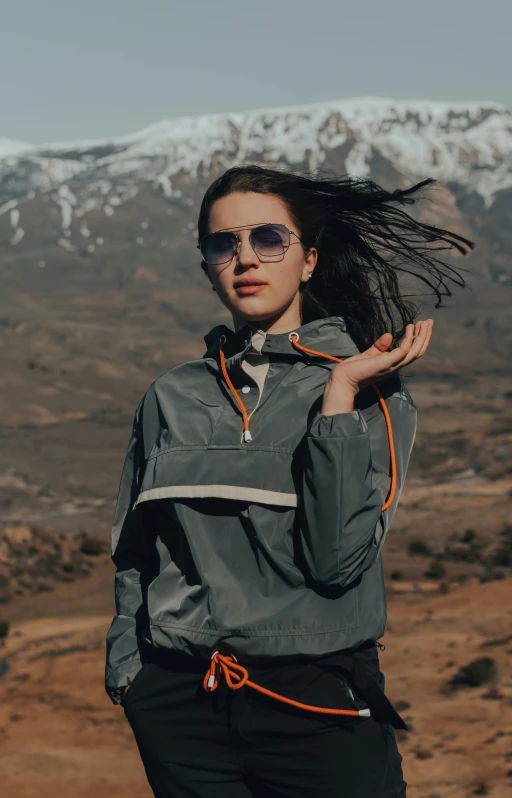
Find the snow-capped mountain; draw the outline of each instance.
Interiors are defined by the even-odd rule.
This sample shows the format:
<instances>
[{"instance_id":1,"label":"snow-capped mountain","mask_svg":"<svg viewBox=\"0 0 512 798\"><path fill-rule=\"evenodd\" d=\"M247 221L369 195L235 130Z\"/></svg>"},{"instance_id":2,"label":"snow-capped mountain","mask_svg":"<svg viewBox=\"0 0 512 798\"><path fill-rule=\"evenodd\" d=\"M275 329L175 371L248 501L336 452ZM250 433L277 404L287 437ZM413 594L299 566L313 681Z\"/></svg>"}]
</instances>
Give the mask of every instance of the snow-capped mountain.
<instances>
[{"instance_id":1,"label":"snow-capped mountain","mask_svg":"<svg viewBox=\"0 0 512 798\"><path fill-rule=\"evenodd\" d=\"M19 155L25 152L36 149L33 145L23 142L6 138L0 138L0 160L6 158Z\"/></svg>"},{"instance_id":2,"label":"snow-capped mountain","mask_svg":"<svg viewBox=\"0 0 512 798\"><path fill-rule=\"evenodd\" d=\"M128 379L136 393L149 376L175 359L199 356L204 319L227 321L203 271L197 249L197 217L202 194L214 177L233 164L252 162L371 177L390 190L429 177L437 178L442 185L417 207L422 219L466 236L476 242L475 254L455 264L467 270L468 290L454 288L447 313L436 311L436 335L430 364L435 375L479 369L500 373L512 363L512 325L510 319L512 277L512 111L494 103L399 102L388 99L366 98L298 107L182 118L160 122L133 134L117 138L53 143L41 147L0 139L0 346L4 383L15 385L20 420L40 412L41 423L53 423L64 406L71 419L76 409L75 386L88 403L92 387L106 397L105 380L125 386ZM43 387L52 409L37 411L41 373L50 381ZM420 302L428 303L423 282L416 287ZM73 391L69 405L62 404L62 391ZM26 406L18 401L21 385L26 387Z\"/></svg>"},{"instance_id":3,"label":"snow-capped mountain","mask_svg":"<svg viewBox=\"0 0 512 798\"><path fill-rule=\"evenodd\" d=\"M490 207L499 192L512 187L512 111L496 103L450 103L363 98L305 106L179 118L159 122L131 135L105 140L64 142L37 147L0 139L0 214L40 194L49 193L61 209L61 227L67 229L74 218L102 208L109 214L119 205L134 197L141 185L151 183L158 192L170 198L173 194L173 181L176 176L185 174L194 179L245 160L254 160L317 167L335 154L341 171L356 175L369 175L376 156L386 160L402 175L411 180L432 176L481 197L485 207Z\"/></svg>"}]
</instances>

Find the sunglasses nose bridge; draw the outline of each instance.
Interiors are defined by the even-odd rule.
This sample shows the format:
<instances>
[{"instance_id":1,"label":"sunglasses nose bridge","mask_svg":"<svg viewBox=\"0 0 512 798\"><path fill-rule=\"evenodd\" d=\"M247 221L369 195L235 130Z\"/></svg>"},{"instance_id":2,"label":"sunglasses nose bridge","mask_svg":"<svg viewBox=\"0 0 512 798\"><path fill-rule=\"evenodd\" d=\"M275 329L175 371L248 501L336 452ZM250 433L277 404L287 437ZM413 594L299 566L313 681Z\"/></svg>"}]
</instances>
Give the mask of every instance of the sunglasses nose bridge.
<instances>
[{"instance_id":1,"label":"sunglasses nose bridge","mask_svg":"<svg viewBox=\"0 0 512 798\"><path fill-rule=\"evenodd\" d=\"M237 235L237 244L235 254L239 263L250 265L248 261L252 262L256 256L259 260L257 252L250 235L250 231L248 231L246 237L246 242L243 246L243 238L239 235Z\"/></svg>"}]
</instances>

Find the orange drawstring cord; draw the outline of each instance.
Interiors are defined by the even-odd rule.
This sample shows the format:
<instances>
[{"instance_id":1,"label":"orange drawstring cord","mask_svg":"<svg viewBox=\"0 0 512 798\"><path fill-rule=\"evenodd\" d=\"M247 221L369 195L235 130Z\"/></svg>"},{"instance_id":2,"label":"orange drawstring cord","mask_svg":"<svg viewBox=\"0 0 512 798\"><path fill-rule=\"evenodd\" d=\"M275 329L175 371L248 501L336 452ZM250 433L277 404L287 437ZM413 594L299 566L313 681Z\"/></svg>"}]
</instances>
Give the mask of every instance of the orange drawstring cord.
<instances>
[{"instance_id":1,"label":"orange drawstring cord","mask_svg":"<svg viewBox=\"0 0 512 798\"><path fill-rule=\"evenodd\" d=\"M391 482L388 497L380 511L385 511L391 504L396 494L397 472L396 457L391 420L389 414L385 401L378 387L373 382L371 385L378 397L380 407L383 412L386 424L390 451L391 471ZM226 337L222 335L220 339L219 348L221 368L225 379L237 403L241 410L243 419L243 438L244 442L251 441L252 437L249 428L248 414L243 403L235 389L229 377L225 363L225 356L222 347L222 341ZM343 359L332 356L322 352L311 349L298 344L298 333L290 333L290 337L295 334L296 338L290 338L293 346L302 351L311 354L323 357L338 362L343 362Z\"/></svg>"},{"instance_id":2,"label":"orange drawstring cord","mask_svg":"<svg viewBox=\"0 0 512 798\"><path fill-rule=\"evenodd\" d=\"M371 385L378 397L380 406L384 414L387 430L389 444L391 465L391 483L388 497L381 509L382 512L389 507L395 497L397 477L396 476L396 458L391 420L389 414L385 401L378 387L373 382ZM318 355L337 362L343 362L343 359L320 352L303 346L298 343L298 335L296 332L297 339L290 338L292 345L301 350L310 354Z\"/></svg>"},{"instance_id":3,"label":"orange drawstring cord","mask_svg":"<svg viewBox=\"0 0 512 798\"><path fill-rule=\"evenodd\" d=\"M265 688L249 680L247 669L236 662L236 658L232 655L225 656L216 651L212 656L210 666L203 680L203 687L208 692L213 692L218 686L218 672L221 671L229 688L233 690L237 690L246 685L259 692L284 703L306 710L329 715L339 715L361 717L371 717L369 708L358 710L337 709L312 706L287 698ZM396 493L396 458L391 421L385 401L378 387L373 382L371 385L378 397L380 406L384 414L389 442L391 465L391 483L388 497L381 509L386 510L392 502ZM248 415L245 407L230 379L225 364L225 357L222 347L222 342L225 337L221 336L219 347L221 369L225 379L242 413L243 421L243 441L253 440L250 433ZM304 352L326 358L338 362L344 361L340 358L308 348L298 344L298 333L294 339L291 332L290 337L293 346Z\"/></svg>"},{"instance_id":4,"label":"orange drawstring cord","mask_svg":"<svg viewBox=\"0 0 512 798\"><path fill-rule=\"evenodd\" d=\"M371 717L369 708L358 710L341 709L318 707L298 702L273 692L249 680L247 669L238 663L233 655L223 655L216 651L212 654L210 666L204 677L203 684L205 691L212 692L218 687L218 673L221 671L229 688L235 691L246 685L265 695L298 708L330 715L340 715L360 717Z\"/></svg>"},{"instance_id":5,"label":"orange drawstring cord","mask_svg":"<svg viewBox=\"0 0 512 798\"><path fill-rule=\"evenodd\" d=\"M249 430L249 424L248 415L244 405L233 385L228 374L225 363L225 356L222 347L222 341L224 337L223 334L220 339L219 349L221 368L225 379L231 391L241 410L243 418L243 436L244 442L252 440L252 437Z\"/></svg>"}]
</instances>

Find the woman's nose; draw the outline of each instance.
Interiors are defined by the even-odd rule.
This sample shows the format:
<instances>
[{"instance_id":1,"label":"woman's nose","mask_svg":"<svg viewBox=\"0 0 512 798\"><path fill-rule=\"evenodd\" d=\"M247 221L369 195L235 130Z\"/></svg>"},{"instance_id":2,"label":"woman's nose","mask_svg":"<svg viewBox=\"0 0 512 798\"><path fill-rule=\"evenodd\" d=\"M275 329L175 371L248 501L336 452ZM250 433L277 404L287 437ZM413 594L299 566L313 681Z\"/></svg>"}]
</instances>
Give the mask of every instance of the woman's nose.
<instances>
[{"instance_id":1,"label":"woman's nose","mask_svg":"<svg viewBox=\"0 0 512 798\"><path fill-rule=\"evenodd\" d=\"M238 255L237 259L240 265L245 266L250 266L260 262L259 261L255 252L251 245L249 238L249 231L244 231L244 233L239 236L240 242L238 249Z\"/></svg>"}]
</instances>

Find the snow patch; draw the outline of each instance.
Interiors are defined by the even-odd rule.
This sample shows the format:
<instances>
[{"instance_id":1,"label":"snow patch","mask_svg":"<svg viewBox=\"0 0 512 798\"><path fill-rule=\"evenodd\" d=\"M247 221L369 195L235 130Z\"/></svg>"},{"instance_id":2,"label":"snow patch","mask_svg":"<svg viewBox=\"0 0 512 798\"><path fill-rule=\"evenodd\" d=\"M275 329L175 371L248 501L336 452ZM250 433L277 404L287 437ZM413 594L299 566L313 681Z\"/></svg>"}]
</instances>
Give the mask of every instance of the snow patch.
<instances>
[{"instance_id":1,"label":"snow patch","mask_svg":"<svg viewBox=\"0 0 512 798\"><path fill-rule=\"evenodd\" d=\"M0 187L4 201L0 214L13 210L22 202L38 196L58 202L61 214L61 239L65 238L75 220L90 212L102 211L109 217L121 206L137 195L141 188L153 188L170 203L177 201L191 207L194 202L171 183L178 174L187 177L193 182L200 174L207 177L211 170L238 164L246 159L308 167L313 170L320 168L330 154L341 148L345 159L339 168L355 176L369 175L375 154L389 160L398 171L412 181L430 177L461 184L482 197L486 206L491 206L497 193L512 186L512 112L503 105L491 102L471 103L416 101L397 101L390 98L363 97L308 105L163 120L127 136L90 141L59 142L41 147L0 139Z\"/></svg>"},{"instance_id":2,"label":"snow patch","mask_svg":"<svg viewBox=\"0 0 512 798\"><path fill-rule=\"evenodd\" d=\"M17 245L23 238L25 233L24 234L24 230L20 227L17 227L15 232L11 239L10 240L10 244L13 246Z\"/></svg>"},{"instance_id":3,"label":"snow patch","mask_svg":"<svg viewBox=\"0 0 512 798\"><path fill-rule=\"evenodd\" d=\"M10 200L1 206L0 207L0 216L14 208L16 208L19 202L15 199L11 200Z\"/></svg>"},{"instance_id":4,"label":"snow patch","mask_svg":"<svg viewBox=\"0 0 512 798\"><path fill-rule=\"evenodd\" d=\"M23 153L36 149L34 145L6 138L0 138L0 159L9 158L15 156L19 156Z\"/></svg>"},{"instance_id":5,"label":"snow patch","mask_svg":"<svg viewBox=\"0 0 512 798\"><path fill-rule=\"evenodd\" d=\"M19 209L16 207L10 211L10 222L11 226L15 231L18 226L20 214Z\"/></svg>"},{"instance_id":6,"label":"snow patch","mask_svg":"<svg viewBox=\"0 0 512 798\"><path fill-rule=\"evenodd\" d=\"M76 197L67 185L63 185L59 188L56 200L57 204L60 206L62 218L61 225L64 230L68 230L70 226L73 216L73 208L77 203L77 199Z\"/></svg>"},{"instance_id":7,"label":"snow patch","mask_svg":"<svg viewBox=\"0 0 512 798\"><path fill-rule=\"evenodd\" d=\"M65 250L69 252L75 252L77 248L66 238L62 237L58 239L57 244L59 246Z\"/></svg>"}]
</instances>

